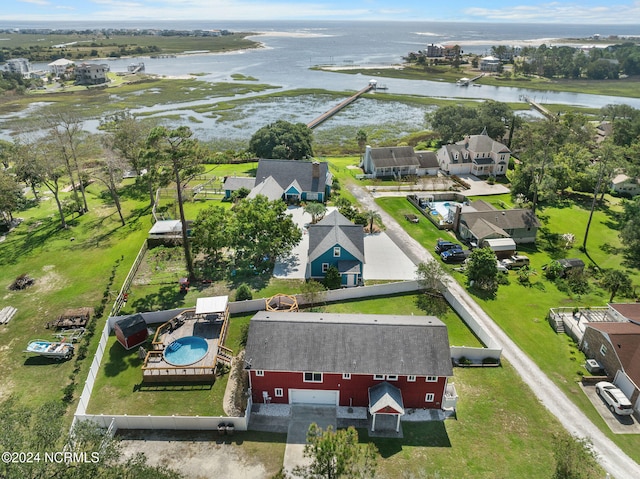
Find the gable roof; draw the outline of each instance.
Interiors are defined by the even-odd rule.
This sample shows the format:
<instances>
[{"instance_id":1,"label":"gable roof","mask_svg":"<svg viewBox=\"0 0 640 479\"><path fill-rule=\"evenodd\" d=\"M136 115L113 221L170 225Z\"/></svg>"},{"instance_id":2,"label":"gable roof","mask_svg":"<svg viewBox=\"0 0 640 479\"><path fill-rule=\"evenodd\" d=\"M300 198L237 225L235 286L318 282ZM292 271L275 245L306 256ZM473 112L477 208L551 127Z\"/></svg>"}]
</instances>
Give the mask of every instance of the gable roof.
<instances>
[{"instance_id":1,"label":"gable roof","mask_svg":"<svg viewBox=\"0 0 640 479\"><path fill-rule=\"evenodd\" d=\"M284 190L271 175L264 180L258 183L250 192L247 196L250 199L254 198L258 195L262 195L266 197L269 201L273 201L281 198L284 192Z\"/></svg>"},{"instance_id":2,"label":"gable roof","mask_svg":"<svg viewBox=\"0 0 640 479\"><path fill-rule=\"evenodd\" d=\"M591 323L587 323L587 327L601 332L609 341L625 372L634 383L640 387L640 325L630 322L595 322Z\"/></svg>"},{"instance_id":3,"label":"gable roof","mask_svg":"<svg viewBox=\"0 0 640 479\"><path fill-rule=\"evenodd\" d=\"M308 231L309 239L309 262L313 261L323 254L330 248L334 247L336 244L345 249L360 261L364 263L364 231L362 226L353 224L337 210L333 210L319 222L313 225L309 225Z\"/></svg>"},{"instance_id":4,"label":"gable roof","mask_svg":"<svg viewBox=\"0 0 640 479\"><path fill-rule=\"evenodd\" d=\"M404 406L400 389L385 381L369 388L368 390L369 400L369 412L372 414L378 413L387 414L404 414Z\"/></svg>"},{"instance_id":5,"label":"gable roof","mask_svg":"<svg viewBox=\"0 0 640 479\"><path fill-rule=\"evenodd\" d=\"M115 324L122 332L125 337L128 337L134 334L147 329L146 323L143 317L140 313L136 313L136 314L126 317L117 321Z\"/></svg>"},{"instance_id":6,"label":"gable roof","mask_svg":"<svg viewBox=\"0 0 640 479\"><path fill-rule=\"evenodd\" d=\"M510 153L508 146L494 140L483 131L483 134L477 135L470 135L455 144L465 147L468 151L479 152Z\"/></svg>"},{"instance_id":7,"label":"gable roof","mask_svg":"<svg viewBox=\"0 0 640 479\"><path fill-rule=\"evenodd\" d=\"M275 371L294 371L366 374L379 374L453 376L447 327L442 321L432 316L375 315L258 311L250 322L245 355L253 369Z\"/></svg>"},{"instance_id":8,"label":"gable roof","mask_svg":"<svg viewBox=\"0 0 640 479\"><path fill-rule=\"evenodd\" d=\"M472 231L475 224L479 227L483 225L491 225L497 229L508 230L527 228L539 227L540 224L535 214L531 209L519 209L503 210L485 211L465 212L464 209L460 215L460 220L465 222Z\"/></svg>"},{"instance_id":9,"label":"gable roof","mask_svg":"<svg viewBox=\"0 0 640 479\"><path fill-rule=\"evenodd\" d=\"M319 192L324 193L328 177L328 166L326 162L309 161L299 160L284 160L260 159L256 174L256 183L259 184L271 175L274 179L283 190L288 187L296 180L304 192Z\"/></svg>"},{"instance_id":10,"label":"gable roof","mask_svg":"<svg viewBox=\"0 0 640 479\"><path fill-rule=\"evenodd\" d=\"M404 146L400 147L390 147L370 148L370 155L374 168L384 168L395 167L418 166L420 165L419 161L414 152L413 147L409 146Z\"/></svg>"}]
</instances>

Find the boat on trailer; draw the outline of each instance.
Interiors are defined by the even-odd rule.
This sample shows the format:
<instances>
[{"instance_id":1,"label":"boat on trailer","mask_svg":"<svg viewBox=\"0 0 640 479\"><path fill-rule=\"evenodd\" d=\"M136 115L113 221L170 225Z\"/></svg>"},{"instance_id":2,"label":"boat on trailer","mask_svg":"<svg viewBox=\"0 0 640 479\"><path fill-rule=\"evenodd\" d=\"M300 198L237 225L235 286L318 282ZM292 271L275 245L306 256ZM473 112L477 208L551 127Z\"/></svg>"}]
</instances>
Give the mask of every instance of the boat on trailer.
<instances>
[{"instance_id":1,"label":"boat on trailer","mask_svg":"<svg viewBox=\"0 0 640 479\"><path fill-rule=\"evenodd\" d=\"M24 352L33 353L45 357L59 359L59 360L71 358L74 352L74 347L71 343L60 341L34 340L30 342Z\"/></svg>"}]
</instances>

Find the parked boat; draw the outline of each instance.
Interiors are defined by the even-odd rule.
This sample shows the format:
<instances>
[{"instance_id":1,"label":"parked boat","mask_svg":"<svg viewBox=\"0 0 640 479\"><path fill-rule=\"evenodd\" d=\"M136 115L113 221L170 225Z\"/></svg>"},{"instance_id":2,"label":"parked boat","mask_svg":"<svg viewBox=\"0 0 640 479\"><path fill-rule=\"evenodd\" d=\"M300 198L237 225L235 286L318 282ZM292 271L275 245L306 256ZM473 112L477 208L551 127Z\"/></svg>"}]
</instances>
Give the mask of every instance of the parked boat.
<instances>
[{"instance_id":1,"label":"parked boat","mask_svg":"<svg viewBox=\"0 0 640 479\"><path fill-rule=\"evenodd\" d=\"M24 352L32 353L46 357L58 359L68 359L72 357L74 350L74 346L69 343L61 341L57 342L45 340L32 340L28 345Z\"/></svg>"}]
</instances>

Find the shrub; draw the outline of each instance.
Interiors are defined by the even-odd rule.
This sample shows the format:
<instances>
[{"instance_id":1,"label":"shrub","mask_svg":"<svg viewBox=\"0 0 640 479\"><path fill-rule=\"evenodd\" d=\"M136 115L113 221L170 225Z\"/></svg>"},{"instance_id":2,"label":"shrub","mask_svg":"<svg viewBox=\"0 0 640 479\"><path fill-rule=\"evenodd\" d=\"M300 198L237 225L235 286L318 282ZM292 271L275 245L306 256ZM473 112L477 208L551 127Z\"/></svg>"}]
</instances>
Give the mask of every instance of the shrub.
<instances>
[{"instance_id":1,"label":"shrub","mask_svg":"<svg viewBox=\"0 0 640 479\"><path fill-rule=\"evenodd\" d=\"M242 283L238 288L236 292L235 300L238 301L242 301L249 300L253 299L252 293L250 287L246 283Z\"/></svg>"},{"instance_id":2,"label":"shrub","mask_svg":"<svg viewBox=\"0 0 640 479\"><path fill-rule=\"evenodd\" d=\"M496 358L488 357L487 357L482 360L482 364L485 365L495 365L500 363L500 360Z\"/></svg>"},{"instance_id":3,"label":"shrub","mask_svg":"<svg viewBox=\"0 0 640 479\"><path fill-rule=\"evenodd\" d=\"M324 278L323 283L328 290L337 289L341 287L341 278L340 274L338 270L335 266L330 266L327 271Z\"/></svg>"},{"instance_id":4,"label":"shrub","mask_svg":"<svg viewBox=\"0 0 640 479\"><path fill-rule=\"evenodd\" d=\"M472 361L464 356L461 356L458 360L458 364L461 365L471 365L472 363Z\"/></svg>"}]
</instances>

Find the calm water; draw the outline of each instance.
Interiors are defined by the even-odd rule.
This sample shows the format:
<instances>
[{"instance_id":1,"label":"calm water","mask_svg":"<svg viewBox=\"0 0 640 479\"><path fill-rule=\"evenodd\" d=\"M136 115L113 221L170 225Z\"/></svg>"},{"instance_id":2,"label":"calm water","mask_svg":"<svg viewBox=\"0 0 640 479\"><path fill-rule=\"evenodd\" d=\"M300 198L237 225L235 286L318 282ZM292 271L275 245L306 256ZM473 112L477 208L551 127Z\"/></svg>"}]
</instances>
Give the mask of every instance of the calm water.
<instances>
[{"instance_id":1,"label":"calm water","mask_svg":"<svg viewBox=\"0 0 640 479\"><path fill-rule=\"evenodd\" d=\"M365 86L371 77L310 70L314 65L352 66L386 66L399 63L408 52L423 49L428 43L458 43L463 51L481 54L488 53L492 45L502 44L513 45L537 44L543 39L549 45L558 43L547 40L557 38L585 38L597 33L601 35L640 36L640 27L629 25L613 26L574 25L438 23L422 22L226 22L222 24L187 22L165 24L157 23L89 24L70 23L51 25L34 23L4 25L0 27L33 27L86 28L90 27L201 29L224 28L234 31L262 32L253 39L263 42L263 48L234 53L190 55L167 59L132 58L107 61L113 71L125 71L130 63L144 61L148 73L171 76L199 73L204 75L198 78L212 82L231 81L230 75L238 73L257 78L261 82L278 86L284 90L303 88L318 88L336 91L355 91ZM185 103L141 110L147 113L154 110L157 115L178 114L202 139L229 138L246 138L259 127L278 118L307 122L333 105L335 100L310 99L292 101L272 100L251 102L237 112L237 118L224 122L186 110L175 111ZM518 102L522 95L528 95L543 103L558 103L598 108L611 103L625 103L640 109L640 100L583 94L531 91L525 89L498 87L466 88L447 83L378 78L393 94L405 94L444 98L492 99L505 102ZM426 109L414 107L385 106L384 102L358 101L346 111L329 120L322 128L349 125L365 126L370 124L404 121L409 129L420 129ZM207 103L225 100L211 99ZM47 65L34 65L36 69Z\"/></svg>"}]
</instances>

